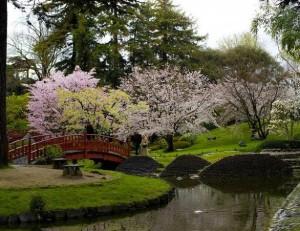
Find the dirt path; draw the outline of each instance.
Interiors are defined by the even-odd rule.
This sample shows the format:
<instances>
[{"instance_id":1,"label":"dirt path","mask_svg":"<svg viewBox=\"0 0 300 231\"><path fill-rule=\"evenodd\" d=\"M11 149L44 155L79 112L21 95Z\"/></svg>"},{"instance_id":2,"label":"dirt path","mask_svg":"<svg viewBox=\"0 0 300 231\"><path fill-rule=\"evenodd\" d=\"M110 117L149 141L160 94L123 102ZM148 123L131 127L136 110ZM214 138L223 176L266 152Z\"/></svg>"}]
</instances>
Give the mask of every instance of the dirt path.
<instances>
[{"instance_id":1,"label":"dirt path","mask_svg":"<svg viewBox=\"0 0 300 231\"><path fill-rule=\"evenodd\" d=\"M62 170L55 170L50 168L40 167L32 167L18 166L14 166L14 168L8 169L0 170L0 188L24 188L39 187L56 186L71 185L84 184L97 183L111 179L111 177L107 175L94 174L90 173L83 172L83 177L62 177Z\"/></svg>"}]
</instances>

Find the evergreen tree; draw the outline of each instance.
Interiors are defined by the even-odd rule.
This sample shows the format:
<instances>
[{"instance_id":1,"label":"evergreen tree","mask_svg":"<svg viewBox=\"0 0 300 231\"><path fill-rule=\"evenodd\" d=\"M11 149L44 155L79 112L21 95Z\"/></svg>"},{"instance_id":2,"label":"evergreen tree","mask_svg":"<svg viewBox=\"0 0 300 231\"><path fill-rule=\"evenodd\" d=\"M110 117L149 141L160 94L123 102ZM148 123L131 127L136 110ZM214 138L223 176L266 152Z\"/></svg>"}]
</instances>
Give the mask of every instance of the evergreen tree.
<instances>
[{"instance_id":1,"label":"evergreen tree","mask_svg":"<svg viewBox=\"0 0 300 231\"><path fill-rule=\"evenodd\" d=\"M197 35L194 22L176 7L173 4L171 0L155 0L157 1L145 3L139 12L137 18L137 20L132 23L132 31L133 36L130 41L130 59L134 65L149 65L162 66L166 64L176 65L182 67L193 69L194 66L193 59L199 51L201 41L205 40L205 37Z\"/></svg>"},{"instance_id":2,"label":"evergreen tree","mask_svg":"<svg viewBox=\"0 0 300 231\"><path fill-rule=\"evenodd\" d=\"M102 53L101 58L101 62L99 68L102 73L105 77L105 82L111 83L113 86L117 86L119 83L119 79L128 72L127 60L125 56L127 44L129 33L129 24L133 17L138 6L138 0L112 0L108 1L103 1L103 9L101 13L98 18L98 21L100 29L105 35L106 38L109 38L107 42L100 45L100 48Z\"/></svg>"},{"instance_id":3,"label":"evergreen tree","mask_svg":"<svg viewBox=\"0 0 300 231\"><path fill-rule=\"evenodd\" d=\"M47 42L52 44L55 43L63 49L63 57L57 65L61 70L66 70L67 73L73 71L76 65L79 65L83 70L87 71L96 66L98 76L104 77L105 82L117 86L119 77L126 73L126 67L127 63L123 53L124 48L124 44L128 35L128 25L130 16L132 15L138 4L138 0L101 0L87 1L65 0L51 1L41 3L35 8L34 12L40 20L45 21L49 26L53 27L53 32Z\"/></svg>"},{"instance_id":4,"label":"evergreen tree","mask_svg":"<svg viewBox=\"0 0 300 231\"><path fill-rule=\"evenodd\" d=\"M95 16L97 16L101 10L102 5L100 1L87 1L65 0L60 0L56 1L49 1L38 4L34 9L34 14L38 16L38 19L44 21L50 27L52 27L53 32L46 41L42 43L54 44L61 48L63 57L57 64L58 69L63 70L69 73L73 71L76 65L80 65L82 69L87 71L96 66L97 62L97 44L96 39L99 35L97 32Z\"/></svg>"},{"instance_id":5,"label":"evergreen tree","mask_svg":"<svg viewBox=\"0 0 300 231\"><path fill-rule=\"evenodd\" d=\"M132 67L137 66L143 67L147 67L156 64L156 56L153 49L154 45L155 18L154 15L153 4L150 2L145 2L140 6L136 12L135 17L131 21L129 26L130 32L130 37L128 43L129 60Z\"/></svg>"}]
</instances>

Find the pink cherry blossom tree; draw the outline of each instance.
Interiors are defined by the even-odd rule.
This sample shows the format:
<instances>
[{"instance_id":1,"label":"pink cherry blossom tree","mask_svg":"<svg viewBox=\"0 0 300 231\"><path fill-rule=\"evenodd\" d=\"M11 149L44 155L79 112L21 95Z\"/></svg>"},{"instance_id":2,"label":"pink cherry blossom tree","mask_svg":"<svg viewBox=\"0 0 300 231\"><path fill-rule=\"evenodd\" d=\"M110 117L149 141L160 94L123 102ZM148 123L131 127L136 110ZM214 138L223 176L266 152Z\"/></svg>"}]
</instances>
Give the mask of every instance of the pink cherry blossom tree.
<instances>
[{"instance_id":1,"label":"pink cherry blossom tree","mask_svg":"<svg viewBox=\"0 0 300 231\"><path fill-rule=\"evenodd\" d=\"M29 88L30 94L30 99L28 108L29 110L29 115L28 117L31 128L35 131L41 134L62 134L65 130L65 126L62 119L63 108L59 107L57 95L57 89L64 89L70 91L76 92L86 88L92 88L97 86L98 80L93 77L93 71L89 72L84 72L77 66L73 73L66 76L61 72L54 73L50 77L40 81L38 81Z\"/></svg>"},{"instance_id":2,"label":"pink cherry blossom tree","mask_svg":"<svg viewBox=\"0 0 300 231\"><path fill-rule=\"evenodd\" d=\"M168 147L167 151L174 151L173 138L175 134L181 134L187 132L198 132L204 130L203 123L208 122L215 122L214 115L213 117L215 101L213 96L214 92L214 86L210 83L208 79L199 72L190 72L182 73L178 68L167 67L163 69L148 69L144 70L135 68L132 74L121 83L121 88L134 98L137 101L143 101L148 105L149 109L139 114L137 113L131 115L131 122L127 128L128 132L137 132L150 135L155 133L164 137L168 143Z\"/></svg>"}]
</instances>

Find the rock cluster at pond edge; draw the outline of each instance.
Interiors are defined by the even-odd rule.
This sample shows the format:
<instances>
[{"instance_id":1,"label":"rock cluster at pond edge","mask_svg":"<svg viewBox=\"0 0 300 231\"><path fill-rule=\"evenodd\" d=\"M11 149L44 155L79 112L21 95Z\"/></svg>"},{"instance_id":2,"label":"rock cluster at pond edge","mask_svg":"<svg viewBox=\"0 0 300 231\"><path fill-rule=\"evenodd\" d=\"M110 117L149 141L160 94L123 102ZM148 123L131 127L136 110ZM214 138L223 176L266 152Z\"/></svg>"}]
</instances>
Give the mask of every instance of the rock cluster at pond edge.
<instances>
[{"instance_id":1,"label":"rock cluster at pond edge","mask_svg":"<svg viewBox=\"0 0 300 231\"><path fill-rule=\"evenodd\" d=\"M246 154L242 155L230 156L223 159L206 168L200 175L201 179L206 179L212 177L216 179L225 178L240 178L238 179L245 178L253 177L264 178L271 178L285 176L289 176L292 174L292 170L288 164L281 160L275 157L269 155L261 154Z\"/></svg>"},{"instance_id":2,"label":"rock cluster at pond edge","mask_svg":"<svg viewBox=\"0 0 300 231\"><path fill-rule=\"evenodd\" d=\"M197 156L193 155L183 155L178 157L175 160L169 164L161 174L161 178L162 177L183 176L186 175L198 173L199 171L210 164L209 162Z\"/></svg>"},{"instance_id":3,"label":"rock cluster at pond edge","mask_svg":"<svg viewBox=\"0 0 300 231\"><path fill-rule=\"evenodd\" d=\"M156 161L150 157L146 156L134 156L129 158L117 167L116 170L124 173L136 175L149 175L156 172L156 171L161 165Z\"/></svg>"}]
</instances>

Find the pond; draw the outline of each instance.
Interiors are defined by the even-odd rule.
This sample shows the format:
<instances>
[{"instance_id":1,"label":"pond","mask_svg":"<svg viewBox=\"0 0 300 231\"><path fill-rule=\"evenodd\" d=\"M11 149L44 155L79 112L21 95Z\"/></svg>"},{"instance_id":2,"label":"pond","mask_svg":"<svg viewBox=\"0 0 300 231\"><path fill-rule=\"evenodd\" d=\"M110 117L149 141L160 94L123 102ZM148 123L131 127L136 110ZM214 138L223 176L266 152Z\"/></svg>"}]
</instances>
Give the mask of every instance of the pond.
<instances>
[{"instance_id":1,"label":"pond","mask_svg":"<svg viewBox=\"0 0 300 231\"><path fill-rule=\"evenodd\" d=\"M35 227L20 229L17 230L67 231L166 231L261 231L266 230L274 214L281 205L291 189L290 185L286 182L282 185L271 186L271 185L260 190L259 188L243 190L243 186L236 186L232 189L229 188L223 189L222 186L216 188L204 184L197 180L188 179L172 180L170 182L176 186L176 196L166 207L124 216L91 221L82 221L76 224L55 224L51 227Z\"/></svg>"}]
</instances>

